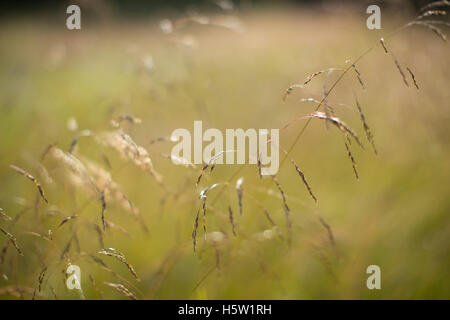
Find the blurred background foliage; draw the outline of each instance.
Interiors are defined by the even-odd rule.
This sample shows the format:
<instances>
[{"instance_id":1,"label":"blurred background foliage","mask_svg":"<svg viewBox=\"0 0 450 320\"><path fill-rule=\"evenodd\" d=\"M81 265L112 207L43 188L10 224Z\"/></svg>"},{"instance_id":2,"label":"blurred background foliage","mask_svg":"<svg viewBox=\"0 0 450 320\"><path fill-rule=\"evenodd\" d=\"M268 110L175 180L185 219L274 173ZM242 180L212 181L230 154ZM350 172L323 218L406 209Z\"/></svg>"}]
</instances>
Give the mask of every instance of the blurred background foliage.
<instances>
[{"instance_id":1,"label":"blurred background foliage","mask_svg":"<svg viewBox=\"0 0 450 320\"><path fill-rule=\"evenodd\" d=\"M259 180L256 166L246 166L213 202L219 190L213 190L209 199L208 232L220 232L225 238L218 242L204 241L201 221L198 233L198 251L193 253L191 236L194 217L201 204L198 195L202 187L230 179L238 167L217 165L212 174L205 174L199 187L194 186L201 167L194 170L174 165L163 154L170 154L170 142L150 143L153 139L169 136L175 128L192 128L194 120L203 120L203 128L280 128L294 118L312 112L316 105L300 102L300 98L322 99L324 85L329 88L339 74L323 75L282 101L283 92L290 84L302 82L310 73L330 67L343 67L386 34L410 20L416 11L414 2L382 2L382 30L366 30L365 4L358 2L296 2L240 1L228 9L209 1L131 1L82 1L82 31L70 31L65 28L65 5L55 6L49 2L22 6L6 1L0 29L0 207L18 222L1 221L0 225L15 235L25 255L21 257L10 245L0 265L0 298L32 298L42 269L47 266L42 292L35 293L35 298L78 298L77 293L66 289L64 273L68 261L81 267L81 284L88 299L125 298L103 282L122 283L140 299L387 299L450 298L450 229L449 72L448 45L429 31L414 27L385 40L400 62L413 70L421 90L405 86L391 58L378 46L356 65L367 88L362 90L354 73L349 72L330 95L329 104L346 104L335 108L337 115L364 137L352 94L356 91L380 152L376 157L367 146L365 152L352 145L361 178L356 182L340 133L318 120L311 123L292 153L319 200L316 207L289 161L280 168L278 178L286 194L293 224L291 248L286 241L287 229L281 200L274 184ZM107 228L101 245L95 226L100 227L101 203L61 175L60 165L39 159L49 143L66 151L79 131L88 129L96 133L111 129L110 120L124 114L132 114L142 120L142 124L123 124L123 130L149 151L156 171L164 177L165 190L151 176L120 158L113 150L99 147L92 137L81 137L73 154L77 157L89 159L108 171L139 210L149 230L147 234L132 216L114 203L107 203L106 218L123 229ZM41 180L50 204L40 201L34 185L9 168L10 163L21 166ZM97 253L104 245L123 252L142 280L136 281L123 263ZM374 263L382 268L381 290L367 290L365 269ZM291 145L304 122L300 121L280 132L280 144L286 148ZM243 216L239 216L235 184L238 176L244 179ZM263 204L279 227L281 237L277 236L254 199ZM201 16L223 24L177 23L181 18ZM228 204L234 209L238 236L233 237L228 219ZM54 230L51 242L26 233L33 232L46 236L48 229ZM334 245L320 220L319 214L332 229ZM56 229L63 219L75 214L79 217ZM47 169L52 180L45 180L40 164ZM101 258L113 274L90 257ZM0 245L4 249L8 239L1 234ZM61 256L70 242L66 258Z\"/></svg>"}]
</instances>

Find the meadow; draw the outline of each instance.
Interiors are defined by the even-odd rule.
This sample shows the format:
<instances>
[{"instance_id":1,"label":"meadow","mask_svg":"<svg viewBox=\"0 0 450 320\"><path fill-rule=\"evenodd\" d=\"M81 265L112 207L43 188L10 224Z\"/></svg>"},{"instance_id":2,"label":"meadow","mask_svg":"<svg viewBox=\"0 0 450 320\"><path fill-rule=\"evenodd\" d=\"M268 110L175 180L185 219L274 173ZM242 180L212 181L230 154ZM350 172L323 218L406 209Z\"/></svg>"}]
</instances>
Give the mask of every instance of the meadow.
<instances>
[{"instance_id":1,"label":"meadow","mask_svg":"<svg viewBox=\"0 0 450 320\"><path fill-rule=\"evenodd\" d=\"M80 266L80 283L86 299L450 299L450 173L449 90L450 66L447 42L431 30L417 25L387 37L394 30L415 18L413 10L383 14L382 30L367 30L365 12L351 9L336 13L309 8L271 8L232 14L204 13L209 18L154 17L141 21L107 21L74 31L39 19L3 21L0 30L0 204L0 227L7 232L0 233L0 299L80 299L80 291L66 288L68 265ZM192 128L195 119L210 128L280 128L280 147L292 151L280 167L275 179L259 177L257 165L214 165L215 169L172 164L170 135L175 128ZM330 111L356 133L364 149L332 123L322 119L293 119L311 114L341 74L348 70L325 99ZM381 267L381 290L368 290L366 269L370 264ZM315 76L302 88L293 88L283 100L287 87L305 82L312 73L330 68L340 69ZM372 149L355 101L356 96L378 151ZM21 167L40 183L43 196L32 181L18 171ZM199 198L202 190L216 183L225 183L208 191L207 200ZM304 175L317 203L309 193L291 158ZM405 71L407 87L390 52ZM352 153L359 180L355 175L346 145ZM352 67L352 61L372 46L368 53ZM384 37L388 55L378 40ZM407 67L413 72L417 88L409 73ZM439 25L445 34L449 26Z\"/></svg>"}]
</instances>

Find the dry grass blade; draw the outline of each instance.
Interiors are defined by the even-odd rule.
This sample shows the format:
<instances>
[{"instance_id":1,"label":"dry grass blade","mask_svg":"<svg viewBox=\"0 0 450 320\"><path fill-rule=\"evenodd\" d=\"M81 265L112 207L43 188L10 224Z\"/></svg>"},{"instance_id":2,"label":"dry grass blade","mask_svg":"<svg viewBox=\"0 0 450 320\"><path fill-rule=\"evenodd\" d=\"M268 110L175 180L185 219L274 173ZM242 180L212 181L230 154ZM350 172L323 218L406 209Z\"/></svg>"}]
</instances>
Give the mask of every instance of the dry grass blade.
<instances>
[{"instance_id":1,"label":"dry grass blade","mask_svg":"<svg viewBox=\"0 0 450 320\"><path fill-rule=\"evenodd\" d=\"M19 255L23 256L23 253L19 246L17 242L17 239L10 233L1 227L0 226L0 231L7 237L8 237L10 241L16 249L18 251Z\"/></svg>"},{"instance_id":2,"label":"dry grass blade","mask_svg":"<svg viewBox=\"0 0 450 320\"><path fill-rule=\"evenodd\" d=\"M290 158L291 163L292 163L295 168L295 169L301 178L310 195L317 205L318 201L316 197L315 197L309 184L308 183L304 174L300 169L296 163L294 159ZM286 154L286 151L285 152Z\"/></svg>"},{"instance_id":3,"label":"dry grass blade","mask_svg":"<svg viewBox=\"0 0 450 320\"><path fill-rule=\"evenodd\" d=\"M305 116L304 116L294 119L294 121L301 119L310 118L315 118L329 121L334 125L342 132L345 134L349 134L358 144L363 150L365 148L364 147L360 141L356 133L341 120L339 118L335 117L327 117L325 113L317 111Z\"/></svg>"},{"instance_id":4,"label":"dry grass blade","mask_svg":"<svg viewBox=\"0 0 450 320\"><path fill-rule=\"evenodd\" d=\"M235 227L234 221L233 214L231 206L228 206L229 216L229 220L232 227L232 232L234 236L236 236Z\"/></svg>"},{"instance_id":5,"label":"dry grass blade","mask_svg":"<svg viewBox=\"0 0 450 320\"><path fill-rule=\"evenodd\" d=\"M69 241L68 242L61 253L60 258L60 260L64 260L64 259L68 258L68 255L72 244L73 238L74 237L70 237Z\"/></svg>"},{"instance_id":6,"label":"dry grass blade","mask_svg":"<svg viewBox=\"0 0 450 320\"><path fill-rule=\"evenodd\" d=\"M292 239L292 234L291 236L292 230L292 222L290 216L290 210L287 204L285 194L279 182L276 177L273 176L272 179L273 183L274 182L278 189L280 193L282 198L284 211L287 224L288 232L288 242L290 246Z\"/></svg>"},{"instance_id":7,"label":"dry grass blade","mask_svg":"<svg viewBox=\"0 0 450 320\"><path fill-rule=\"evenodd\" d=\"M365 89L365 86L363 82L361 77L361 73L359 71L356 67L354 63L352 66L356 74L358 80L362 88Z\"/></svg>"},{"instance_id":8,"label":"dry grass blade","mask_svg":"<svg viewBox=\"0 0 450 320\"><path fill-rule=\"evenodd\" d=\"M447 41L447 37L440 28L437 27L433 24L436 24L441 23L441 24L449 26L449 24L443 21L411 21L407 26L417 25L420 26L425 27L434 32L441 40L445 42Z\"/></svg>"},{"instance_id":9,"label":"dry grass blade","mask_svg":"<svg viewBox=\"0 0 450 320\"><path fill-rule=\"evenodd\" d=\"M204 173L208 167L212 164L214 165L211 167L210 174L213 170L215 165L215 162L224 154L230 152L235 152L235 150L224 150L226 151L221 151L215 155L215 156L208 160L202 168L201 172L197 179L196 184L198 186Z\"/></svg>"},{"instance_id":10,"label":"dry grass blade","mask_svg":"<svg viewBox=\"0 0 450 320\"><path fill-rule=\"evenodd\" d=\"M307 78L303 84L304 87L306 85L316 77L319 75L320 75L327 72L330 73L336 71L343 71L343 69L337 68L330 68L322 70L313 73L307 77Z\"/></svg>"},{"instance_id":11,"label":"dry grass blade","mask_svg":"<svg viewBox=\"0 0 450 320\"><path fill-rule=\"evenodd\" d=\"M33 182L36 186L43 200L47 203L48 203L48 201L45 196L45 193L41 185L36 178L26 171L21 168L14 165L10 165L10 169L11 168L20 174L24 176Z\"/></svg>"},{"instance_id":12,"label":"dry grass blade","mask_svg":"<svg viewBox=\"0 0 450 320\"><path fill-rule=\"evenodd\" d=\"M448 0L444 0L442 1L435 1L428 4L424 6L420 9L420 12L423 12L433 8L439 7L443 7L450 6L450 2Z\"/></svg>"},{"instance_id":13,"label":"dry grass blade","mask_svg":"<svg viewBox=\"0 0 450 320\"><path fill-rule=\"evenodd\" d=\"M120 226L115 224L114 223L110 221L105 219L105 223L107 228L115 229L121 232L125 235L131 238L131 235L127 230Z\"/></svg>"},{"instance_id":14,"label":"dry grass blade","mask_svg":"<svg viewBox=\"0 0 450 320\"><path fill-rule=\"evenodd\" d=\"M272 226L272 227L276 226L275 222L273 220L270 215L269 211L261 204L255 199L256 203L258 206L263 212L266 218Z\"/></svg>"},{"instance_id":15,"label":"dry grass blade","mask_svg":"<svg viewBox=\"0 0 450 320\"><path fill-rule=\"evenodd\" d=\"M61 228L63 225L72 220L78 217L78 215L75 215L67 217L66 218L62 220L62 222L58 225L57 229Z\"/></svg>"},{"instance_id":16,"label":"dry grass blade","mask_svg":"<svg viewBox=\"0 0 450 320\"><path fill-rule=\"evenodd\" d=\"M123 159L129 160L135 165L145 171L150 173L155 179L159 184L162 184L162 177L159 173L155 171L152 161L148 152L144 147L137 145L131 137L120 129L120 126L115 129L117 130L104 132L96 137L96 141L101 144L111 147L117 151Z\"/></svg>"},{"instance_id":17,"label":"dry grass blade","mask_svg":"<svg viewBox=\"0 0 450 320\"><path fill-rule=\"evenodd\" d=\"M327 100L328 95L327 93L326 86L324 83L323 89L324 93L323 100L323 106L325 114L327 118L327 119L331 116L330 112L330 108L329 108ZM328 125L328 120L327 120L325 121L326 128L328 131L329 126Z\"/></svg>"},{"instance_id":18,"label":"dry grass blade","mask_svg":"<svg viewBox=\"0 0 450 320\"><path fill-rule=\"evenodd\" d=\"M41 292L42 290L42 286L46 271L47 271L47 266L45 266L40 273L38 277L38 291Z\"/></svg>"},{"instance_id":19,"label":"dry grass blade","mask_svg":"<svg viewBox=\"0 0 450 320\"><path fill-rule=\"evenodd\" d=\"M391 50L388 50L387 46L383 38L380 38L380 42L382 46L385 51L385 53L390 54L393 59L396 66L406 86L409 87L409 83L408 82L401 66L399 62Z\"/></svg>"},{"instance_id":20,"label":"dry grass blade","mask_svg":"<svg viewBox=\"0 0 450 320\"><path fill-rule=\"evenodd\" d=\"M134 116L135 115L128 114L124 114L117 117L116 121L119 123L123 121L127 121L131 123L132 124L138 124L142 123L142 121L141 119Z\"/></svg>"},{"instance_id":21,"label":"dry grass blade","mask_svg":"<svg viewBox=\"0 0 450 320\"><path fill-rule=\"evenodd\" d=\"M196 239L198 229L199 221L200 208L199 208L196 215L194 222L192 235L193 245L193 250L194 252L196 251L197 237Z\"/></svg>"},{"instance_id":22,"label":"dry grass blade","mask_svg":"<svg viewBox=\"0 0 450 320\"><path fill-rule=\"evenodd\" d=\"M78 142L81 137L85 137L92 136L92 132L89 130L83 130L77 135L71 143L69 147L67 152L71 155L76 146Z\"/></svg>"},{"instance_id":23,"label":"dry grass blade","mask_svg":"<svg viewBox=\"0 0 450 320\"><path fill-rule=\"evenodd\" d=\"M25 293L31 295L33 295L34 289L32 288L16 285L12 285L0 288L0 296L3 295L10 295L19 298L24 298L23 294Z\"/></svg>"},{"instance_id":24,"label":"dry grass blade","mask_svg":"<svg viewBox=\"0 0 450 320\"><path fill-rule=\"evenodd\" d=\"M103 283L113 288L117 291L125 296L130 298L133 300L137 300L137 297L128 289L123 285L121 284L106 282Z\"/></svg>"},{"instance_id":25,"label":"dry grass blade","mask_svg":"<svg viewBox=\"0 0 450 320\"><path fill-rule=\"evenodd\" d=\"M12 221L12 218L8 215L6 214L2 208L0 208L0 215L4 220L8 221Z\"/></svg>"},{"instance_id":26,"label":"dry grass blade","mask_svg":"<svg viewBox=\"0 0 450 320\"><path fill-rule=\"evenodd\" d=\"M444 10L429 10L425 12L417 17L418 20L422 19L426 17L433 16L444 16L448 13Z\"/></svg>"},{"instance_id":27,"label":"dry grass blade","mask_svg":"<svg viewBox=\"0 0 450 320\"><path fill-rule=\"evenodd\" d=\"M103 232L101 228L96 224L93 224L92 226L96 233L98 237L98 242L99 240L100 247L104 248L105 246L103 238Z\"/></svg>"},{"instance_id":28,"label":"dry grass blade","mask_svg":"<svg viewBox=\"0 0 450 320\"><path fill-rule=\"evenodd\" d=\"M242 187L244 179L242 177L238 179L236 183L236 190L238 198L238 203L240 214L242 217L243 208L242 210L242 206L243 188Z\"/></svg>"},{"instance_id":29,"label":"dry grass blade","mask_svg":"<svg viewBox=\"0 0 450 320\"><path fill-rule=\"evenodd\" d=\"M140 281L140 279L137 274L132 265L128 263L128 262L125 257L122 253L113 248L106 248L97 252L97 253L109 256L114 257L126 265L129 270L136 280Z\"/></svg>"},{"instance_id":30,"label":"dry grass blade","mask_svg":"<svg viewBox=\"0 0 450 320\"><path fill-rule=\"evenodd\" d=\"M384 38L380 38L380 42L386 54L390 53L389 52L384 42Z\"/></svg>"},{"instance_id":31,"label":"dry grass blade","mask_svg":"<svg viewBox=\"0 0 450 320\"><path fill-rule=\"evenodd\" d=\"M55 300L59 300L56 294L56 292L54 288L52 287L50 287L50 289Z\"/></svg>"},{"instance_id":32,"label":"dry grass blade","mask_svg":"<svg viewBox=\"0 0 450 320\"><path fill-rule=\"evenodd\" d=\"M3 247L0 253L0 264L3 264L5 260L6 255L10 244L12 242L8 240L4 246Z\"/></svg>"},{"instance_id":33,"label":"dry grass blade","mask_svg":"<svg viewBox=\"0 0 450 320\"><path fill-rule=\"evenodd\" d=\"M95 281L95 280L91 274L89 274L89 278L91 282L93 287L98 294L101 299L103 298L103 293L99 287L97 285Z\"/></svg>"},{"instance_id":34,"label":"dry grass blade","mask_svg":"<svg viewBox=\"0 0 450 320\"><path fill-rule=\"evenodd\" d=\"M285 101L288 95L290 95L293 91L294 89L299 88L304 88L305 84L306 85L316 77L322 74L327 72L330 73L334 71L341 71L344 69L336 68L330 68L322 70L313 73L307 77L303 84L294 84L290 86L286 89L284 94L283 97L283 101Z\"/></svg>"},{"instance_id":35,"label":"dry grass blade","mask_svg":"<svg viewBox=\"0 0 450 320\"><path fill-rule=\"evenodd\" d=\"M436 35L440 37L442 41L446 42L447 40L447 36L443 33L441 29L431 24L427 23L423 24L429 29L433 31Z\"/></svg>"},{"instance_id":36,"label":"dry grass blade","mask_svg":"<svg viewBox=\"0 0 450 320\"><path fill-rule=\"evenodd\" d=\"M36 232L30 231L26 231L28 232L23 232L23 234L31 235L47 241L48 241L52 240Z\"/></svg>"},{"instance_id":37,"label":"dry grass blade","mask_svg":"<svg viewBox=\"0 0 450 320\"><path fill-rule=\"evenodd\" d=\"M326 229L330 242L335 250L336 254L337 252L337 250L334 235L330 226L320 215L317 215L322 226Z\"/></svg>"},{"instance_id":38,"label":"dry grass blade","mask_svg":"<svg viewBox=\"0 0 450 320\"><path fill-rule=\"evenodd\" d=\"M163 142L172 141L170 137L158 137L153 139L147 144L150 145L160 142Z\"/></svg>"},{"instance_id":39,"label":"dry grass blade","mask_svg":"<svg viewBox=\"0 0 450 320\"><path fill-rule=\"evenodd\" d=\"M206 202L208 193L217 186L226 184L228 183L218 183L214 184L201 190L199 197L202 201L203 218L203 222L204 238L206 241L206 227L207 229L206 220L206 215L207 211L206 206Z\"/></svg>"},{"instance_id":40,"label":"dry grass blade","mask_svg":"<svg viewBox=\"0 0 450 320\"><path fill-rule=\"evenodd\" d=\"M285 101L288 95L290 95L293 91L294 89L299 88L303 88L304 86L300 84L296 84L289 86L285 91L285 92L283 96L283 101Z\"/></svg>"},{"instance_id":41,"label":"dry grass blade","mask_svg":"<svg viewBox=\"0 0 450 320\"><path fill-rule=\"evenodd\" d=\"M414 74L408 66L407 68L406 68L410 75L416 88L417 88L418 91L419 89L419 87L416 81L415 75Z\"/></svg>"},{"instance_id":42,"label":"dry grass blade","mask_svg":"<svg viewBox=\"0 0 450 320\"><path fill-rule=\"evenodd\" d=\"M345 145L348 155L348 156L352 164L352 166L356 179L359 180L359 177L356 166L357 166L356 162L352 154L350 149L349 144L346 140L345 142L344 141Z\"/></svg>"},{"instance_id":43,"label":"dry grass blade","mask_svg":"<svg viewBox=\"0 0 450 320\"><path fill-rule=\"evenodd\" d=\"M220 277L221 273L221 268L220 257L220 253L219 249L215 246L214 247L216 262L216 268L219 275Z\"/></svg>"},{"instance_id":44,"label":"dry grass blade","mask_svg":"<svg viewBox=\"0 0 450 320\"><path fill-rule=\"evenodd\" d=\"M368 141L371 145L373 150L376 155L378 154L375 145L374 141L374 137L367 123L366 119L359 102L355 95L356 106L360 115L360 118L363 124L363 127Z\"/></svg>"},{"instance_id":45,"label":"dry grass blade","mask_svg":"<svg viewBox=\"0 0 450 320\"><path fill-rule=\"evenodd\" d=\"M101 220L103 228L104 231L106 229L105 218L104 214L106 209L105 192L103 189L100 194L100 199L102 207L101 210Z\"/></svg>"},{"instance_id":46,"label":"dry grass blade","mask_svg":"<svg viewBox=\"0 0 450 320\"><path fill-rule=\"evenodd\" d=\"M85 158L81 158L88 172L92 178L95 183L96 190L103 190L104 196L102 201L102 191L97 191L100 195L100 200L103 209L103 205L106 211L106 198L108 198L108 203L113 201L117 203L125 210L130 213L138 220L142 223L138 208L135 207L123 191L121 187L117 182L112 179L111 173L104 169L99 165Z\"/></svg>"},{"instance_id":47,"label":"dry grass blade","mask_svg":"<svg viewBox=\"0 0 450 320\"><path fill-rule=\"evenodd\" d=\"M196 184L198 186L205 171L208 168L209 164L210 163L206 163L202 168L201 172L197 179Z\"/></svg>"}]
</instances>

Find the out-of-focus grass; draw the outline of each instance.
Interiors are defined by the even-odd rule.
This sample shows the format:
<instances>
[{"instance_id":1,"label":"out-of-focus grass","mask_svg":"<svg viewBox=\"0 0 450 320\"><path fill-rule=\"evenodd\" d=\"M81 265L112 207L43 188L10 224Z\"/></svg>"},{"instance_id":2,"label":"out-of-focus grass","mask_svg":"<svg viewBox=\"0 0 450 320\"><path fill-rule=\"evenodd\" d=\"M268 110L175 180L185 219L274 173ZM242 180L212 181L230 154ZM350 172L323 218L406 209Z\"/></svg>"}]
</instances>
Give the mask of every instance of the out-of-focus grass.
<instances>
[{"instance_id":1,"label":"out-of-focus grass","mask_svg":"<svg viewBox=\"0 0 450 320\"><path fill-rule=\"evenodd\" d=\"M335 111L364 138L353 100L352 88L356 91L374 135L380 156L353 148L361 179L356 182L339 132L333 128L327 130L321 121L313 121L294 149L292 156L304 172L319 200L316 207L289 162L279 170L279 180L286 193L294 224L292 248L278 238L258 242L254 235L270 227L261 211L245 193L257 198L270 212L285 236L286 230L282 203L273 184L258 180L256 166L247 166L239 176L245 177L243 217L236 216L239 236L234 240L226 217L228 203L238 212L233 180L208 214L208 231L223 231L229 237L219 245L220 273L216 268L215 249L204 243L201 225L199 229L199 253L192 253L191 233L195 214L200 204L195 183L199 171L176 167L159 153L170 153L171 145L165 142L148 146L156 171L161 173L168 188L177 191L179 197L167 197L153 178L121 160L110 149L105 151L112 164L113 179L121 184L125 192L140 210L150 230L147 236L131 216L114 205L108 206L106 217L131 233L131 238L110 229L105 234L105 246L121 250L143 280L136 283L124 265L108 257L101 257L112 269L138 287L127 286L141 298L259 298L263 299L358 298L449 298L450 240L448 89L449 71L448 46L432 34L421 30L409 30L387 41L400 61L414 70L421 90L405 87L390 57L378 47L358 64L367 90L361 90L354 74L350 72L329 97L329 102L350 104ZM142 146L157 137L169 135L176 128L192 128L194 120L203 120L204 127L229 128L279 128L295 117L313 111L314 105L299 102L300 98L321 98L324 79L329 87L336 75L314 79L307 89L295 92L283 104L281 97L287 86L304 80L311 72L330 67L340 67L377 41L384 32L368 31L360 15L331 16L292 11L253 14L243 17L245 32L241 33L205 26L193 26L183 32L196 38L197 47L180 47L157 29L158 21L136 25L111 25L72 32L38 23L29 24L9 23L0 29L0 146L0 206L13 217L21 211L24 204L34 207L36 188L7 167L12 163L22 166L40 178L36 163L45 147L52 142L66 150L75 134L67 130L66 121L73 116L81 129L105 130L112 116L130 112L143 120L141 125L125 126L125 130ZM93 201L81 209L88 199L82 190L73 190L65 181L44 186L50 202L60 213L49 217L46 204L26 212L15 226L4 224L17 238L25 257L18 257L10 247L1 267L0 287L17 284L34 288L43 265L50 266L44 282L44 296L51 297L51 286L60 298L78 297L65 288L60 255L73 231L77 233L80 245L72 244L70 251L71 263L81 266L83 290L88 298L100 298L87 276L92 275L106 298L122 298L102 281L121 282L82 256L100 249L96 234L87 221L100 225L100 203ZM43 234L56 227L63 218L75 214L81 216L53 233L55 246L23 233L28 230ZM91 138L81 138L76 153L102 163L100 150ZM239 166L218 166L213 173L202 178L202 186L227 180ZM380 265L382 273L382 290L366 289L366 267L372 264ZM304 123L298 122L280 133L280 144L287 149ZM316 215L323 217L331 227L335 236L337 255ZM156 67L151 71L146 69L142 60L151 55ZM406 18L384 22L385 29L400 25Z\"/></svg>"}]
</instances>

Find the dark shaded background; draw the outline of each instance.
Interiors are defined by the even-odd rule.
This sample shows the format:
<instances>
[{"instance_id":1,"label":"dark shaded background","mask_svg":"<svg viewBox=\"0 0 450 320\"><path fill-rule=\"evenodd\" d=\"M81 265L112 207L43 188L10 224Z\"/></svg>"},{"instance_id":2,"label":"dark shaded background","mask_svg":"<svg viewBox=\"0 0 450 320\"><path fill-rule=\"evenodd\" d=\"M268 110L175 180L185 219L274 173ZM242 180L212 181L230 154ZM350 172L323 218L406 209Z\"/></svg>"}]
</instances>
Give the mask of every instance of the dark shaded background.
<instances>
[{"instance_id":1,"label":"dark shaded background","mask_svg":"<svg viewBox=\"0 0 450 320\"><path fill-rule=\"evenodd\" d=\"M85 7L112 12L120 16L146 16L169 10L174 12L192 9L205 10L220 10L216 0L131 0L97 0L93 1L85 0L59 1L41 0L43 1L22 1L9 0L1 2L1 9L0 14L2 17L35 14L54 14L59 13L71 4L77 4L81 7ZM323 0L281 0L276 2L267 0L233 0L234 8L242 8L268 6L275 5L308 5L321 6L327 4L336 7L352 4L350 5L366 6L370 4L376 4L385 8L390 7L412 6L417 9L426 4L433 1L427 0L383 0L379 1L363 0L333 0L329 1Z\"/></svg>"}]
</instances>

